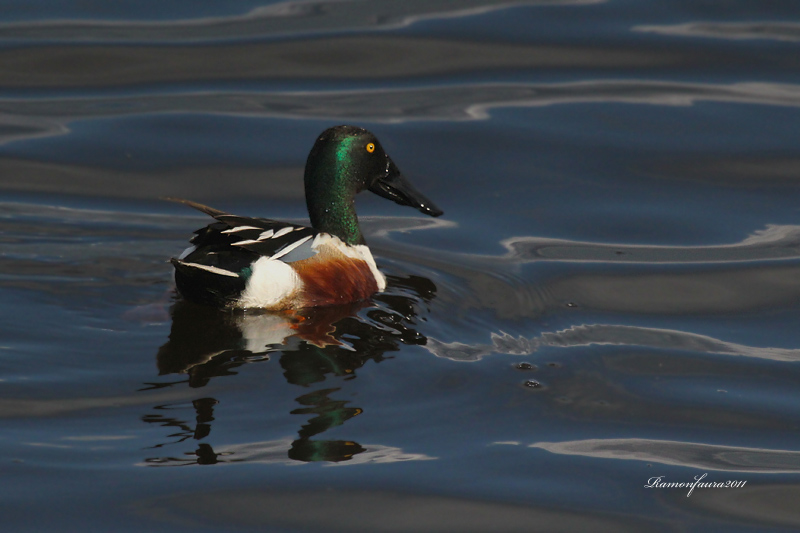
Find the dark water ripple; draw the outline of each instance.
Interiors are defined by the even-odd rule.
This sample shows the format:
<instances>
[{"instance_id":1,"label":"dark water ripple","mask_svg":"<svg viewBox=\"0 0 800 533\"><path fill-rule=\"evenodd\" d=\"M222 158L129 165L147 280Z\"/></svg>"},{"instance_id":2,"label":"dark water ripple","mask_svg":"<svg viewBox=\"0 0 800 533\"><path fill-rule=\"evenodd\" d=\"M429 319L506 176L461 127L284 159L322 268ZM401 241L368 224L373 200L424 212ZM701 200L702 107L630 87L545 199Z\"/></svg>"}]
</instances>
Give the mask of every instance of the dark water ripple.
<instances>
[{"instance_id":1,"label":"dark water ripple","mask_svg":"<svg viewBox=\"0 0 800 533\"><path fill-rule=\"evenodd\" d=\"M659 441L640 439L615 439L604 440L592 440L552 443L542 442L531 444L531 447L545 449L553 453L581 455L621 460L634 460L686 466L691 466L700 470L716 470L738 472L796 473L800 468L800 452L792 450L773 450L667 441Z\"/></svg>"},{"instance_id":2,"label":"dark water ripple","mask_svg":"<svg viewBox=\"0 0 800 533\"><path fill-rule=\"evenodd\" d=\"M116 295L125 294L121 287L138 288L163 284L165 280L164 257L171 253L171 243L184 234L179 218L157 215L120 216L119 212L18 203L1 203L3 214L0 218L2 233L10 237L0 258L0 286L16 289L24 289L68 299L72 297L78 306L109 305L114 293L110 288L117 287ZM91 303L85 300L92 294L98 298Z\"/></svg>"},{"instance_id":3,"label":"dark water ripple","mask_svg":"<svg viewBox=\"0 0 800 533\"><path fill-rule=\"evenodd\" d=\"M175 20L39 20L0 24L0 42L85 42L118 43L130 41L143 42L173 42L229 40L242 40L274 35L309 35L340 32L383 30L408 26L421 21L480 15L488 12L522 6L562 6L596 4L604 0L505 0L501 2L482 0L461 0L457 2L437 0L409 0L402 2L357 0L344 2L333 0L308 0L300 2L277 2L257 7L246 13L212 17L190 18Z\"/></svg>"},{"instance_id":4,"label":"dark water ripple","mask_svg":"<svg viewBox=\"0 0 800 533\"><path fill-rule=\"evenodd\" d=\"M493 109L508 107L530 107L592 103L612 103L645 104L660 106L688 106L701 101L795 107L800 104L800 89L798 85L756 82L727 84L688 83L645 80L593 80L570 83L542 84L488 84L418 87L402 89L329 91L233 92L166 94L53 98L0 98L0 110L11 116L54 118L66 121L80 119L169 112L175 113L208 112L231 114L242 113L291 118L361 119L376 122L435 120L447 121L488 119Z\"/></svg>"},{"instance_id":5,"label":"dark water ripple","mask_svg":"<svg viewBox=\"0 0 800 533\"><path fill-rule=\"evenodd\" d=\"M758 39L794 42L800 40L800 24L795 22L766 21L762 22L740 22L736 23L710 22L695 22L673 25L652 25L633 27L634 31L649 32L664 35L683 37L699 37L736 40L747 39Z\"/></svg>"},{"instance_id":6,"label":"dark water ripple","mask_svg":"<svg viewBox=\"0 0 800 533\"><path fill-rule=\"evenodd\" d=\"M545 332L538 338L515 337L505 333L490 333L491 343L483 345L467 345L459 343L444 344L430 337L427 347L434 355L458 361L477 361L490 354L531 355L545 347L570 348L602 345L643 347L650 349L668 349L706 354L717 354L765 359L776 361L792 362L800 360L800 350L769 347L746 346L684 331L669 330L608 324L594 324L573 327L569 329L556 332Z\"/></svg>"},{"instance_id":7,"label":"dark water ripple","mask_svg":"<svg viewBox=\"0 0 800 533\"><path fill-rule=\"evenodd\" d=\"M71 122L170 113L193 113L287 119L314 119L334 121L359 121L395 123L425 121L450 121L487 120L498 109L597 103L644 104L658 106L689 106L699 102L710 102L776 106L795 108L800 104L800 86L789 84L760 83L711 84L628 80L598 80L560 84L489 84L410 88L406 89L327 91L315 92L225 92L78 97L58 98L0 98L0 112L4 113L4 127L0 129L0 143L30 140L71 134Z\"/></svg>"},{"instance_id":8,"label":"dark water ripple","mask_svg":"<svg viewBox=\"0 0 800 533\"><path fill-rule=\"evenodd\" d=\"M295 84L324 80L337 83L370 82L387 78L395 80L437 76L443 78L453 75L493 72L499 75L535 69L568 68L625 69L667 67L691 61L699 66L713 67L722 57L692 57L676 52L658 50L644 51L630 50L624 46L599 48L585 46L521 45L510 43L479 44L472 42L419 37L415 38L388 36L379 38L354 36L314 40L242 45L177 47L163 46L112 46L31 47L0 50L0 67L9 70L2 82L5 90L76 90L141 87L151 84L167 84L186 85L193 82L203 87L211 84L291 81ZM58 69L51 67L52 57L56 54L62 56Z\"/></svg>"},{"instance_id":9,"label":"dark water ripple","mask_svg":"<svg viewBox=\"0 0 800 533\"><path fill-rule=\"evenodd\" d=\"M800 227L769 227L735 244L708 246L638 246L597 243L581 243L531 237L513 237L500 242L509 252L498 256L439 253L437 259L415 259L421 264L431 266L468 282L469 290L454 294L447 303L462 310L477 308L492 309L504 318L541 315L545 310L559 308L569 304L615 312L640 313L706 313L742 311L770 306L788 306L800 299L800 284L797 280ZM543 276L534 266L551 261L587 266L576 269L569 275ZM407 260L422 254L412 248L403 256L400 246L394 245L384 251L385 255L403 257ZM588 267L593 263L605 264L602 273ZM669 270L668 265L694 267ZM439 297L449 298L446 291Z\"/></svg>"}]
</instances>

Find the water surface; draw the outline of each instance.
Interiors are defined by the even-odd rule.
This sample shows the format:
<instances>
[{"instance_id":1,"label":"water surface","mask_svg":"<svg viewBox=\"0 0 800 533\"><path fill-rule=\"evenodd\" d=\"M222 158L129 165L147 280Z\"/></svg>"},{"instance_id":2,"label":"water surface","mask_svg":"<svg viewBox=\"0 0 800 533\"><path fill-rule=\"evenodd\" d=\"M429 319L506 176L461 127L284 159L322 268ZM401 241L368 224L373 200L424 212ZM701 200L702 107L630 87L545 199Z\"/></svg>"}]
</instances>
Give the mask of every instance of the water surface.
<instances>
[{"instance_id":1,"label":"water surface","mask_svg":"<svg viewBox=\"0 0 800 533\"><path fill-rule=\"evenodd\" d=\"M4 526L10 531L186 531L200 529L280 531L791 531L800 527L798 421L800 262L800 150L799 10L794 3L538 1L389 2L266 1L217 3L2 3L0 46L0 404ZM374 130L401 170L446 212L439 220L423 217L374 196L358 198L364 232L390 287L369 302L296 314L230 313L182 302L174 296L169 262L206 218L160 198L181 196L239 214L305 221L301 168L317 133L342 122ZM689 483L705 473L708 482L747 481L736 488L647 488L650 479Z\"/></svg>"}]
</instances>

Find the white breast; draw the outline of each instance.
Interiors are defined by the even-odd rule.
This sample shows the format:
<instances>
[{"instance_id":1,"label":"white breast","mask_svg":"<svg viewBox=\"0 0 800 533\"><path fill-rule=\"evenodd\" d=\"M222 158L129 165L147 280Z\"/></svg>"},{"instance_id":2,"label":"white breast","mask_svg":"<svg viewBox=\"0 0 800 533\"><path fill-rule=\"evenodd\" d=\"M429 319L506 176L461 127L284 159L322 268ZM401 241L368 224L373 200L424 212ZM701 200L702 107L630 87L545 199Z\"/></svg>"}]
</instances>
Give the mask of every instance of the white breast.
<instances>
[{"instance_id":1,"label":"white breast","mask_svg":"<svg viewBox=\"0 0 800 533\"><path fill-rule=\"evenodd\" d=\"M261 257L252 264L252 273L246 284L246 288L241 295L237 305L241 307L266 308L273 308L295 295L301 286L301 282L295 271L287 264L279 260L274 260L268 257Z\"/></svg>"}]
</instances>

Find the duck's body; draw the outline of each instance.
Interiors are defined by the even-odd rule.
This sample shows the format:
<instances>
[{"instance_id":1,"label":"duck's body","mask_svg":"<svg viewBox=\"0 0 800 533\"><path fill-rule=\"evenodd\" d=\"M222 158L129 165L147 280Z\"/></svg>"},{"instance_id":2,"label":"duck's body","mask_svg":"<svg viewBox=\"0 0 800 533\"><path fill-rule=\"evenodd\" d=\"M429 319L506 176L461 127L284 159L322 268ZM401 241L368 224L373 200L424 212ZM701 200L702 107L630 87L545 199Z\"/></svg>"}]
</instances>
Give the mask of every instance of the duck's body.
<instances>
[{"instance_id":1,"label":"duck's body","mask_svg":"<svg viewBox=\"0 0 800 533\"><path fill-rule=\"evenodd\" d=\"M367 245L347 245L339 237L307 227L270 220L235 216L193 202L182 201L216 218L217 222L197 231L191 246L177 259L171 259L176 269L175 279L178 290L187 299L218 306L269 309L273 310L341 304L365 299L386 287L385 277L377 268Z\"/></svg>"},{"instance_id":2,"label":"duck's body","mask_svg":"<svg viewBox=\"0 0 800 533\"><path fill-rule=\"evenodd\" d=\"M187 299L216 306L278 310L342 304L366 299L385 288L386 282L362 236L354 206L354 195L365 188L404 205L410 205L429 215L439 216L442 212L407 183L371 133L351 126L341 126L324 131L309 155L305 173L306 199L313 228L266 219L235 216L194 202L178 200L215 218L216 222L196 231L189 248L177 259L172 259L177 289Z\"/></svg>"}]
</instances>

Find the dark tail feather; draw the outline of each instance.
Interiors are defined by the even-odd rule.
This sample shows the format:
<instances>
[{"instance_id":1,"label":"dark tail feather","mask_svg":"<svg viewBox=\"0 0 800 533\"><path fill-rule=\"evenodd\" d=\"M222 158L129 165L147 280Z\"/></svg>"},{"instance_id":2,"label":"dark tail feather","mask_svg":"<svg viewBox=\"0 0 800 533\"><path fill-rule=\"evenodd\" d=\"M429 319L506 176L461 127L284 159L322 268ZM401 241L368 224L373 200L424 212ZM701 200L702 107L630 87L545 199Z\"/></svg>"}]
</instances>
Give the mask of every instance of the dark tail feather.
<instances>
[{"instance_id":1,"label":"dark tail feather","mask_svg":"<svg viewBox=\"0 0 800 533\"><path fill-rule=\"evenodd\" d=\"M162 199L169 201L183 204L193 208L202 212L210 216L215 218L219 216L224 216L229 214L225 212L190 200L178 198L170 197L162 197Z\"/></svg>"}]
</instances>

